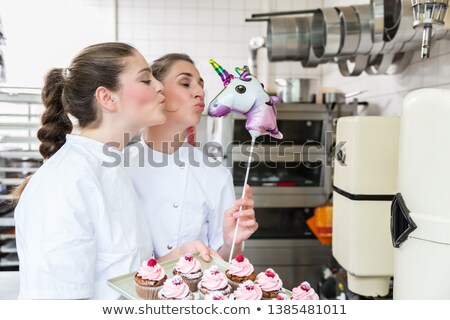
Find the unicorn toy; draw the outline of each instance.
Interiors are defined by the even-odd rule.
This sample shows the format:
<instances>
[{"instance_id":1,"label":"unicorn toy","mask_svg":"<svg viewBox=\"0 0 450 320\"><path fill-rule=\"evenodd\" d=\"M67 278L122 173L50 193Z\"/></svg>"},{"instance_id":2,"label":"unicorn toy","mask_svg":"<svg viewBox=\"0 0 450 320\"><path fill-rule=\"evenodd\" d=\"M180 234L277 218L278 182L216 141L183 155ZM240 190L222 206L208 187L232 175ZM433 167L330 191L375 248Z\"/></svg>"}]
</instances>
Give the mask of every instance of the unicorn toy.
<instances>
[{"instance_id":1,"label":"unicorn toy","mask_svg":"<svg viewBox=\"0 0 450 320\"><path fill-rule=\"evenodd\" d=\"M279 101L278 96L271 96L265 91L263 86L250 72L249 68L245 66L242 68L234 68L240 78L237 78L230 74L211 58L209 61L222 80L225 88L212 100L208 107L209 114L214 117L221 117L226 115L233 111L241 114L246 117L246 128L252 137L250 151L241 199L245 194L245 187L248 180L251 158L256 138L262 135L269 135L278 139L282 139L283 135L279 132L276 121L277 112L275 106ZM229 263L231 263L238 231L239 222L240 218L238 218L234 231L234 235L229 258ZM241 205L239 211L243 210Z\"/></svg>"},{"instance_id":2,"label":"unicorn toy","mask_svg":"<svg viewBox=\"0 0 450 320\"><path fill-rule=\"evenodd\" d=\"M249 68L245 66L242 68L234 68L240 78L238 78L230 74L211 58L209 61L222 80L225 88L211 101L208 108L209 114L214 117L221 117L226 115L233 111L242 114L247 118L246 127L253 139L266 134L278 139L282 139L283 135L277 128L276 118L277 112L275 106L279 101L278 96L271 96L265 91L263 86L250 72Z\"/></svg>"}]
</instances>

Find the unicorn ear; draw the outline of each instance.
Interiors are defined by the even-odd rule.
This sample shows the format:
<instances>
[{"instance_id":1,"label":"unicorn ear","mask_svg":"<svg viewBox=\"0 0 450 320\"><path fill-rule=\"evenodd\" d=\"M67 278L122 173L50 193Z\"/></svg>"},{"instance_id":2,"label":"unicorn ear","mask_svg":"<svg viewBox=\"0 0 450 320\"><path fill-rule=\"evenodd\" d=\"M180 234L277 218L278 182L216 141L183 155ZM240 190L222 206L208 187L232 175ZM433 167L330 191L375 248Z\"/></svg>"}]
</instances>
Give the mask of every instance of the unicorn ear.
<instances>
[{"instance_id":1,"label":"unicorn ear","mask_svg":"<svg viewBox=\"0 0 450 320\"><path fill-rule=\"evenodd\" d=\"M235 69L236 73L240 76L244 73L245 69L237 67Z\"/></svg>"},{"instance_id":2,"label":"unicorn ear","mask_svg":"<svg viewBox=\"0 0 450 320\"><path fill-rule=\"evenodd\" d=\"M274 104L274 105L278 103L279 103L280 99L278 96L270 96L271 100Z\"/></svg>"},{"instance_id":3,"label":"unicorn ear","mask_svg":"<svg viewBox=\"0 0 450 320\"><path fill-rule=\"evenodd\" d=\"M249 67L246 65L244 65L243 69L247 71L247 72L251 74Z\"/></svg>"}]
</instances>

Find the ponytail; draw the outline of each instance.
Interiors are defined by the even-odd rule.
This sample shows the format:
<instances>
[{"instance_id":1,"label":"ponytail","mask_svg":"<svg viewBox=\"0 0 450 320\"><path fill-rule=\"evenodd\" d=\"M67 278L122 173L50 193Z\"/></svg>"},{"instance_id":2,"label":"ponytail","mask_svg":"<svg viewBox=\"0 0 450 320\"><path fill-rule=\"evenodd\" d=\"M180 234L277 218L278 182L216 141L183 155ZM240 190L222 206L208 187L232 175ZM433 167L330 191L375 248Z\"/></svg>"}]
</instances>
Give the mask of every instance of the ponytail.
<instances>
[{"instance_id":1,"label":"ponytail","mask_svg":"<svg viewBox=\"0 0 450 320\"><path fill-rule=\"evenodd\" d=\"M63 73L63 69L59 68L53 68L46 74L44 86L42 90L41 98L46 110L41 114L41 128L37 131L37 136L41 143L39 150L44 159L47 160L60 149L66 140L66 135L72 131L73 127L72 123L64 107L63 100L64 78ZM13 190L11 194L12 198L12 202L17 202L19 198L32 176L28 175L22 183Z\"/></svg>"},{"instance_id":2,"label":"ponytail","mask_svg":"<svg viewBox=\"0 0 450 320\"><path fill-rule=\"evenodd\" d=\"M43 103L46 108L41 117L41 128L37 131L37 136L41 143L39 150L45 161L46 160L59 150L66 140L66 135L71 132L72 132L73 126L67 112L64 107L63 100L64 78L63 73L63 69L56 68L50 70L46 75L41 97Z\"/></svg>"}]
</instances>

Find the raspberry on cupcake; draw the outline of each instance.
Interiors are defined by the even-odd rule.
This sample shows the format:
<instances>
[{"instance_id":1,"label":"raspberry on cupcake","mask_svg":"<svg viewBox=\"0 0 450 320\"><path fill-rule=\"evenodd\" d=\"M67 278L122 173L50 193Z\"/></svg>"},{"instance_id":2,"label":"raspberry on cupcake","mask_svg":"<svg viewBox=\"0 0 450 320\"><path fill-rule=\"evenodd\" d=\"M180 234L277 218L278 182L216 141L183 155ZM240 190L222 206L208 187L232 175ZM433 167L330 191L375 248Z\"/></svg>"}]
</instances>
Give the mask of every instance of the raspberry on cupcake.
<instances>
[{"instance_id":1,"label":"raspberry on cupcake","mask_svg":"<svg viewBox=\"0 0 450 320\"><path fill-rule=\"evenodd\" d=\"M231 261L230 267L225 273L233 290L237 289L239 285L248 280L254 281L256 277L256 273L254 272L254 268L247 258L245 258L242 254L238 254L235 259Z\"/></svg>"},{"instance_id":2,"label":"raspberry on cupcake","mask_svg":"<svg viewBox=\"0 0 450 320\"><path fill-rule=\"evenodd\" d=\"M194 257L191 253L186 253L185 256L181 257L175 266L173 270L173 274L181 276L188 285L191 291L193 292L197 291L197 286L203 274L201 270L201 264L199 260Z\"/></svg>"},{"instance_id":3,"label":"raspberry on cupcake","mask_svg":"<svg viewBox=\"0 0 450 320\"><path fill-rule=\"evenodd\" d=\"M147 300L153 300L157 299L157 293L162 287L167 277L163 268L158 264L156 260L152 258L147 261L143 261L138 272L136 274L134 278L135 282L135 287L137 295L141 298Z\"/></svg>"},{"instance_id":4,"label":"raspberry on cupcake","mask_svg":"<svg viewBox=\"0 0 450 320\"><path fill-rule=\"evenodd\" d=\"M269 268L264 272L259 273L256 278L256 283L260 286L263 293L263 299L277 299L278 294L283 292L282 289L283 283L279 276L273 269Z\"/></svg>"}]
</instances>

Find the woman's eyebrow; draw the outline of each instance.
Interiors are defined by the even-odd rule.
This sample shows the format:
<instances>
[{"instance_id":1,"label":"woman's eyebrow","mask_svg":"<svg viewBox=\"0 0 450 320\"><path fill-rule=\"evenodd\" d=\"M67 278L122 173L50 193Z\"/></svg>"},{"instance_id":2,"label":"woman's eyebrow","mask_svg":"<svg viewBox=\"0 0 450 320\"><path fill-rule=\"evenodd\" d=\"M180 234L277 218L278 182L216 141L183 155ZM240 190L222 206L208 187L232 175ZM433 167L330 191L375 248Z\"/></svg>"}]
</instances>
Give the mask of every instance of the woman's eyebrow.
<instances>
[{"instance_id":1,"label":"woman's eyebrow","mask_svg":"<svg viewBox=\"0 0 450 320\"><path fill-rule=\"evenodd\" d=\"M183 72L179 74L178 73L177 77L182 76L194 77L192 76L194 75L188 72Z\"/></svg>"},{"instance_id":2,"label":"woman's eyebrow","mask_svg":"<svg viewBox=\"0 0 450 320\"><path fill-rule=\"evenodd\" d=\"M153 73L152 72L152 70L148 67L146 68L144 68L137 73L139 74L145 72Z\"/></svg>"},{"instance_id":3,"label":"woman's eyebrow","mask_svg":"<svg viewBox=\"0 0 450 320\"><path fill-rule=\"evenodd\" d=\"M183 72L179 74L178 73L177 77L181 76L185 76L193 78L194 77L192 73L187 72ZM199 81L199 83L204 84L204 82L203 78L200 78Z\"/></svg>"}]
</instances>

